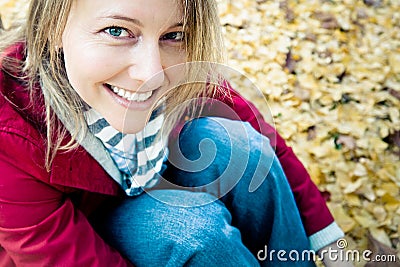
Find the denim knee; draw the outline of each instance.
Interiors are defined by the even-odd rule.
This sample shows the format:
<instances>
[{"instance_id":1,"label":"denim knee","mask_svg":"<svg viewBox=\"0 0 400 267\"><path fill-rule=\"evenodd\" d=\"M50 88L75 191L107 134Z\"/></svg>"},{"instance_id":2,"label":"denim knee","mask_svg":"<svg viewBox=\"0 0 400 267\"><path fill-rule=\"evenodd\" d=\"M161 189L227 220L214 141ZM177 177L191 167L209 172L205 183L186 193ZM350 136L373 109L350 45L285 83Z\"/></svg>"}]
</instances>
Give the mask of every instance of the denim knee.
<instances>
[{"instance_id":1,"label":"denim knee","mask_svg":"<svg viewBox=\"0 0 400 267\"><path fill-rule=\"evenodd\" d=\"M205 117L196 119L188 123L183 130L179 138L179 141L171 145L169 161L172 167L166 174L166 178L177 184L194 188L193 191L203 191L203 185L207 187L206 191L219 197L223 197L227 193L232 190L239 180L244 178L248 180L250 192L255 191L265 179L273 164L277 162L275 152L271 146L268 138L260 134L252 128L250 124L244 122L215 117ZM184 177L189 174L192 181L183 180L176 177Z\"/></svg>"},{"instance_id":2,"label":"denim knee","mask_svg":"<svg viewBox=\"0 0 400 267\"><path fill-rule=\"evenodd\" d=\"M236 263L255 262L254 258L242 244L239 231L230 225L231 217L229 212L224 205L209 194L175 190L154 190L149 195L145 194L135 199L125 201L122 205L112 212L107 221L109 230L107 237L111 244L137 266L174 266L211 264L223 264L224 259L233 259ZM205 205L201 203L210 203Z\"/></svg>"}]
</instances>

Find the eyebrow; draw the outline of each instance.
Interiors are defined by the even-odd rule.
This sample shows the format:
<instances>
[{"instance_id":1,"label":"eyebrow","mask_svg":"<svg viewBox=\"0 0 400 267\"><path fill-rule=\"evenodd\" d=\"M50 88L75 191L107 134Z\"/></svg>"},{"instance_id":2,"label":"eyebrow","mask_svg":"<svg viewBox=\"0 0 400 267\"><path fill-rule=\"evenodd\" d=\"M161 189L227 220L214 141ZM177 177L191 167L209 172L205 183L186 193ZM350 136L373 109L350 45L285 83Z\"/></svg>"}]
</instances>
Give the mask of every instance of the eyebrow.
<instances>
[{"instance_id":1,"label":"eyebrow","mask_svg":"<svg viewBox=\"0 0 400 267\"><path fill-rule=\"evenodd\" d=\"M120 20L127 21L135 24L141 27L144 27L143 23L137 19L132 18L120 15L111 15L107 16L103 16L99 18L104 18ZM179 27L183 26L183 22L179 22L170 26L169 28Z\"/></svg>"},{"instance_id":2,"label":"eyebrow","mask_svg":"<svg viewBox=\"0 0 400 267\"><path fill-rule=\"evenodd\" d=\"M184 26L183 25L183 22L179 22L175 24L170 26L169 28L180 27Z\"/></svg>"},{"instance_id":3,"label":"eyebrow","mask_svg":"<svg viewBox=\"0 0 400 267\"><path fill-rule=\"evenodd\" d=\"M139 20L132 18L128 17L119 15L110 15L108 16L101 16L100 18L114 19L119 20L127 21L135 24L141 27L143 27L143 22L142 24Z\"/></svg>"}]
</instances>

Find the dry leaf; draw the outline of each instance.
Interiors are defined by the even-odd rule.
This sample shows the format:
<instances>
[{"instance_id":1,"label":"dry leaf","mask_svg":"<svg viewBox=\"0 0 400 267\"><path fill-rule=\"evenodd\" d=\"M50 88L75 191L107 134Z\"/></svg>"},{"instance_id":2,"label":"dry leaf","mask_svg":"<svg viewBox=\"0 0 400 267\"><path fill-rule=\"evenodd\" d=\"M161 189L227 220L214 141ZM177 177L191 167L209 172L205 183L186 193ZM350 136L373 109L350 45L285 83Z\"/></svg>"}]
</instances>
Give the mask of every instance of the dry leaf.
<instances>
[{"instance_id":1,"label":"dry leaf","mask_svg":"<svg viewBox=\"0 0 400 267\"><path fill-rule=\"evenodd\" d=\"M363 1L366 5L370 6L379 7L382 5L382 0L365 0Z\"/></svg>"},{"instance_id":2,"label":"dry leaf","mask_svg":"<svg viewBox=\"0 0 400 267\"><path fill-rule=\"evenodd\" d=\"M383 266L388 267L399 267L399 264L400 260L396 254L396 251L390 247L378 241L369 233L367 236L368 238L368 249L372 251L372 255L370 255L371 260L372 259L376 259L378 254L380 257L384 256L385 258L389 255L393 255L397 257L396 262L378 262L380 263L374 262L370 262L365 265L367 267Z\"/></svg>"},{"instance_id":3,"label":"dry leaf","mask_svg":"<svg viewBox=\"0 0 400 267\"><path fill-rule=\"evenodd\" d=\"M373 226L376 225L376 222L373 217L368 211L364 210L359 210L356 215L355 213L353 216L356 221L364 228L368 228Z\"/></svg>"},{"instance_id":4,"label":"dry leaf","mask_svg":"<svg viewBox=\"0 0 400 267\"><path fill-rule=\"evenodd\" d=\"M330 204L329 207L337 222L344 232L348 232L352 230L355 227L356 223L351 217L347 215L347 214L343 208L340 204Z\"/></svg>"},{"instance_id":5,"label":"dry leaf","mask_svg":"<svg viewBox=\"0 0 400 267\"><path fill-rule=\"evenodd\" d=\"M336 141L336 144L339 145L343 145L352 150L356 148L356 141L352 136L340 135Z\"/></svg>"},{"instance_id":6,"label":"dry leaf","mask_svg":"<svg viewBox=\"0 0 400 267\"><path fill-rule=\"evenodd\" d=\"M396 99L400 100L400 92L394 89L390 88L389 87L389 91L390 95L394 96Z\"/></svg>"},{"instance_id":7,"label":"dry leaf","mask_svg":"<svg viewBox=\"0 0 400 267\"><path fill-rule=\"evenodd\" d=\"M339 25L337 20L334 15L329 13L323 12L316 12L315 15L316 18L321 21L321 27L325 29L334 29L339 27Z\"/></svg>"},{"instance_id":8,"label":"dry leaf","mask_svg":"<svg viewBox=\"0 0 400 267\"><path fill-rule=\"evenodd\" d=\"M356 182L348 183L346 186L346 187L343 192L346 194L349 194L354 192L359 188L360 188L364 180L363 179L360 179L356 180Z\"/></svg>"},{"instance_id":9,"label":"dry leaf","mask_svg":"<svg viewBox=\"0 0 400 267\"><path fill-rule=\"evenodd\" d=\"M374 227L370 227L369 230L371 235L374 239L374 240L378 241L383 244L389 247L393 246L392 245L390 239L384 230L380 228Z\"/></svg>"},{"instance_id":10,"label":"dry leaf","mask_svg":"<svg viewBox=\"0 0 400 267\"><path fill-rule=\"evenodd\" d=\"M285 65L285 71L286 69L288 73L293 73L295 69L296 65L296 61L294 59L292 55L292 52L290 51L287 53Z\"/></svg>"},{"instance_id":11,"label":"dry leaf","mask_svg":"<svg viewBox=\"0 0 400 267\"><path fill-rule=\"evenodd\" d=\"M307 131L307 140L309 141L314 140L317 136L316 128L313 124L313 126L310 126Z\"/></svg>"}]
</instances>

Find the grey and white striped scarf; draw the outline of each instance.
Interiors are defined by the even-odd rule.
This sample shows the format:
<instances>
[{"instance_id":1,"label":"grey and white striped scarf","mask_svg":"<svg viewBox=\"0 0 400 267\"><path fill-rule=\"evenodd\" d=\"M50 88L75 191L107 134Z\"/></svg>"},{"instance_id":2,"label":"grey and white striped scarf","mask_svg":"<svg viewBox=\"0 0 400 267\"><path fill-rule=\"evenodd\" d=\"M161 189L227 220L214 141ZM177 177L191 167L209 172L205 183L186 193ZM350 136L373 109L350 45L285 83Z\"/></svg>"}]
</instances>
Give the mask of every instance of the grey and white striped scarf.
<instances>
[{"instance_id":1,"label":"grey and white striped scarf","mask_svg":"<svg viewBox=\"0 0 400 267\"><path fill-rule=\"evenodd\" d=\"M142 193L144 189L153 187L157 184L159 176L157 174L161 171L163 163L166 160L168 151L166 140L162 140L160 132L164 121L164 105L153 112L148 123L141 132L134 134L123 134L112 127L98 112L91 108L85 111L85 118L91 133L99 139L100 139L125 179L121 186L125 191L127 195L132 196L138 195Z\"/></svg>"}]
</instances>

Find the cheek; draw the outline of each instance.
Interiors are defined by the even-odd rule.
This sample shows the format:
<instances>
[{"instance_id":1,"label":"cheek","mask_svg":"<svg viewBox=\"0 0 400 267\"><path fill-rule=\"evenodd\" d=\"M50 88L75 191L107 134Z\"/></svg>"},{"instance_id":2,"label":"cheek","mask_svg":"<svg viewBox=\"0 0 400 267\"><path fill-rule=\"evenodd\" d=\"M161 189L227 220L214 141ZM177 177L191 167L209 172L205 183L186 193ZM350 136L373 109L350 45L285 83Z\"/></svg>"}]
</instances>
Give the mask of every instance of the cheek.
<instances>
[{"instance_id":1,"label":"cheek","mask_svg":"<svg viewBox=\"0 0 400 267\"><path fill-rule=\"evenodd\" d=\"M183 81L185 80L185 64L178 64L165 69L165 74L168 78L170 86L170 87L174 87L178 85Z\"/></svg>"},{"instance_id":2,"label":"cheek","mask_svg":"<svg viewBox=\"0 0 400 267\"><path fill-rule=\"evenodd\" d=\"M89 47L81 48L83 47L66 47L64 54L65 67L68 78L72 86L78 90L83 86L87 87L88 85L96 83L102 82L111 76L116 67L114 63L114 67L110 62L110 58L114 57L108 53L104 53L100 50L95 48Z\"/></svg>"},{"instance_id":3,"label":"cheek","mask_svg":"<svg viewBox=\"0 0 400 267\"><path fill-rule=\"evenodd\" d=\"M185 80L185 71L188 65L189 67L191 63L186 63L186 55L183 53L176 53L174 54L170 54L166 57L163 65L167 67L164 70L166 76L167 76L171 86L175 86L180 84L181 81Z\"/></svg>"}]
</instances>

